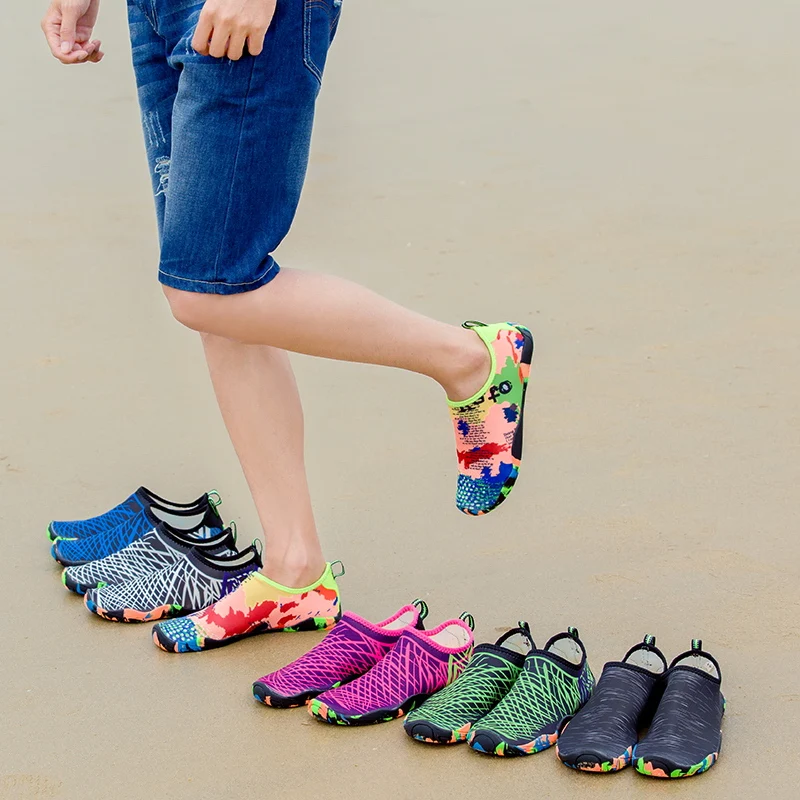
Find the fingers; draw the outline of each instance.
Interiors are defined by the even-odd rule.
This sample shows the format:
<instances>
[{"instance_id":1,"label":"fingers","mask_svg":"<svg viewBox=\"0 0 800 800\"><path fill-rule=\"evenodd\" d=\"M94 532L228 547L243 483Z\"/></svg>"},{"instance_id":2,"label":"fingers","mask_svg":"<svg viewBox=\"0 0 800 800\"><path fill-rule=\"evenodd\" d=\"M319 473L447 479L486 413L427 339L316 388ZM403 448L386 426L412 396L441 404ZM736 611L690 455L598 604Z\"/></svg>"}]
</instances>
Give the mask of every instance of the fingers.
<instances>
[{"instance_id":1,"label":"fingers","mask_svg":"<svg viewBox=\"0 0 800 800\"><path fill-rule=\"evenodd\" d=\"M213 28L213 23L211 15L204 12L201 13L198 24L192 42L192 46L196 52L202 55L209 55L209 43Z\"/></svg>"},{"instance_id":2,"label":"fingers","mask_svg":"<svg viewBox=\"0 0 800 800\"><path fill-rule=\"evenodd\" d=\"M69 24L64 28L64 17L66 10L59 7L50 7L42 21L41 26L52 54L60 62L68 65L86 62L98 63L103 57L99 40L89 40L89 35L84 27L70 29ZM68 33L72 30L72 43L68 52L64 46L70 40L62 41L62 29Z\"/></svg>"},{"instance_id":3,"label":"fingers","mask_svg":"<svg viewBox=\"0 0 800 800\"><path fill-rule=\"evenodd\" d=\"M61 8L60 41L61 39L60 52L66 56L72 54L76 40L76 29L78 20L81 12L77 6L70 4L63 4Z\"/></svg>"},{"instance_id":4,"label":"fingers","mask_svg":"<svg viewBox=\"0 0 800 800\"><path fill-rule=\"evenodd\" d=\"M230 32L226 24L215 25L208 48L208 55L217 58L221 58L226 55Z\"/></svg>"},{"instance_id":5,"label":"fingers","mask_svg":"<svg viewBox=\"0 0 800 800\"><path fill-rule=\"evenodd\" d=\"M89 54L88 58L85 60L95 63L99 63L103 58L105 54L101 49L101 40L92 40L86 49Z\"/></svg>"},{"instance_id":6,"label":"fingers","mask_svg":"<svg viewBox=\"0 0 800 800\"><path fill-rule=\"evenodd\" d=\"M206 0L193 37L192 46L198 54L218 58L227 57L232 60L240 60L246 51L251 55L259 55L263 49L265 36L273 20L277 0Z\"/></svg>"},{"instance_id":7,"label":"fingers","mask_svg":"<svg viewBox=\"0 0 800 800\"><path fill-rule=\"evenodd\" d=\"M262 52L266 33L266 28L263 32L250 34L247 41L248 52L253 56L257 56Z\"/></svg>"},{"instance_id":8,"label":"fingers","mask_svg":"<svg viewBox=\"0 0 800 800\"><path fill-rule=\"evenodd\" d=\"M243 56L245 46L247 39L246 33L240 32L235 32L231 35L227 50L227 57L232 60L237 61Z\"/></svg>"}]
</instances>

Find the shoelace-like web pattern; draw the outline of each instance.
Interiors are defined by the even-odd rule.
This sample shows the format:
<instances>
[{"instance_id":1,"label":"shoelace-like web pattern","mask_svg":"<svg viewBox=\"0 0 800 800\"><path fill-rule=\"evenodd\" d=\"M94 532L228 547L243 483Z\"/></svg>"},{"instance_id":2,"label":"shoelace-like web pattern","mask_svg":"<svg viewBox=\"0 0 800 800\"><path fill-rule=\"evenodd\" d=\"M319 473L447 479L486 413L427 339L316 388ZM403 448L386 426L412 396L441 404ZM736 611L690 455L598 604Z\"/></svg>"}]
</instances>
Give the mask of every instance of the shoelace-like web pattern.
<instances>
[{"instance_id":1,"label":"shoelace-like web pattern","mask_svg":"<svg viewBox=\"0 0 800 800\"><path fill-rule=\"evenodd\" d=\"M210 605L221 598L223 582L221 578L212 578L196 569L189 560L181 560L175 564L136 580L96 590L96 602L99 607L106 610L134 609L141 611L148 611L167 605L171 605L194 611Z\"/></svg>"},{"instance_id":2,"label":"shoelace-like web pattern","mask_svg":"<svg viewBox=\"0 0 800 800\"><path fill-rule=\"evenodd\" d=\"M155 532L150 530L143 538L134 541L123 549L104 558L76 567L67 568L68 574L77 582L84 585L95 584L100 581L115 583L136 579L174 564L178 559L180 554L163 544Z\"/></svg>"},{"instance_id":3,"label":"shoelace-like web pattern","mask_svg":"<svg viewBox=\"0 0 800 800\"><path fill-rule=\"evenodd\" d=\"M365 672L379 662L392 647L392 643L379 641L349 624L345 618L335 626L321 642L294 662L260 679L264 683L286 698L312 690L327 689L337 682Z\"/></svg>"},{"instance_id":4,"label":"shoelace-like web pattern","mask_svg":"<svg viewBox=\"0 0 800 800\"><path fill-rule=\"evenodd\" d=\"M129 498L105 513L89 519L73 521L58 521L54 523L57 535L79 538L86 538L106 530L113 529L142 510L142 504L135 495L131 495Z\"/></svg>"},{"instance_id":5,"label":"shoelace-like web pattern","mask_svg":"<svg viewBox=\"0 0 800 800\"><path fill-rule=\"evenodd\" d=\"M466 724L475 722L488 713L506 694L510 690L520 673L521 668L496 654L485 652L475 654L465 670L457 680L433 696L409 715L408 722L425 720L445 730L458 730Z\"/></svg>"},{"instance_id":6,"label":"shoelace-like web pattern","mask_svg":"<svg viewBox=\"0 0 800 800\"><path fill-rule=\"evenodd\" d=\"M67 560L86 561L98 560L118 551L125 547L152 529L152 525L142 511L134 516L127 519L121 524L115 528L104 531L88 538L74 541L62 541L57 544L58 553Z\"/></svg>"},{"instance_id":7,"label":"shoelace-like web pattern","mask_svg":"<svg viewBox=\"0 0 800 800\"><path fill-rule=\"evenodd\" d=\"M459 653L451 654L427 649L412 634L404 634L393 650L365 675L322 696L324 702L332 701L347 714L357 715L379 710L397 708L415 695L430 694L441 689L458 676L464 669L471 653L471 646Z\"/></svg>"},{"instance_id":8,"label":"shoelace-like web pattern","mask_svg":"<svg viewBox=\"0 0 800 800\"><path fill-rule=\"evenodd\" d=\"M545 729L558 723L564 718L575 713L590 695L594 680L586 665L578 678L575 677L548 658L533 655L528 657L526 664L510 692L478 725L479 728L492 730L511 741L534 739Z\"/></svg>"}]
</instances>

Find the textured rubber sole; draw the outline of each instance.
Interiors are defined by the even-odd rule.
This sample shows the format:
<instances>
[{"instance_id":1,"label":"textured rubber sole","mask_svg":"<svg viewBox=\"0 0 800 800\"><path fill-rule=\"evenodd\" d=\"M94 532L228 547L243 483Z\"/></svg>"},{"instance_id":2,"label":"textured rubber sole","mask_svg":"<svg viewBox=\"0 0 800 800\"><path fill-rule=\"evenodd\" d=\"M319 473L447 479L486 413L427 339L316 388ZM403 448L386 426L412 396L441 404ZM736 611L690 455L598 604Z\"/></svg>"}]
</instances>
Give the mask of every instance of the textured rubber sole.
<instances>
[{"instance_id":1,"label":"textured rubber sole","mask_svg":"<svg viewBox=\"0 0 800 800\"><path fill-rule=\"evenodd\" d=\"M253 683L253 694L256 700L265 705L275 708L284 709L297 708L306 705L314 698L324 691L336 688L341 685L341 681L324 689L314 690L288 697L277 693L266 684L258 681Z\"/></svg>"},{"instance_id":2,"label":"textured rubber sole","mask_svg":"<svg viewBox=\"0 0 800 800\"><path fill-rule=\"evenodd\" d=\"M661 763L654 759L650 761L646 761L642 758L635 759L635 768L638 773L650 777L668 779L678 779L685 778L704 773L708 770L715 764L719 757L719 753L712 753L699 763L684 769L678 768Z\"/></svg>"},{"instance_id":3,"label":"textured rubber sole","mask_svg":"<svg viewBox=\"0 0 800 800\"><path fill-rule=\"evenodd\" d=\"M584 772L595 773L611 773L620 771L626 768L632 763L633 755L633 745L626 750L621 756L608 760L601 760L594 755L589 753L583 754L576 759L564 759L558 749L556 744L556 754L563 764L569 768Z\"/></svg>"},{"instance_id":4,"label":"textured rubber sole","mask_svg":"<svg viewBox=\"0 0 800 800\"><path fill-rule=\"evenodd\" d=\"M405 715L415 708L431 695L425 694L411 698L398 707L378 710L358 715L344 715L336 712L319 699L312 699L309 703L309 713L318 720L332 724L347 726L356 726L374 724L391 721Z\"/></svg>"},{"instance_id":5,"label":"textured rubber sole","mask_svg":"<svg viewBox=\"0 0 800 800\"><path fill-rule=\"evenodd\" d=\"M466 742L473 723L467 723L459 729L448 730L426 721L421 720L412 723L406 722L404 728L407 734L416 741L432 744L450 745Z\"/></svg>"},{"instance_id":6,"label":"textured rubber sole","mask_svg":"<svg viewBox=\"0 0 800 800\"><path fill-rule=\"evenodd\" d=\"M514 433L511 452L517 463L501 488L499 496L491 506L476 512L459 506L459 510L470 516L482 516L494 510L509 496L517 481L519 474L519 466L521 462L524 432L524 414L527 388L534 350L534 342L532 334L527 327L519 325L513 325L523 335L524 341L520 362L528 367L527 374L523 380L522 399L517 427Z\"/></svg>"},{"instance_id":7,"label":"textured rubber sole","mask_svg":"<svg viewBox=\"0 0 800 800\"><path fill-rule=\"evenodd\" d=\"M89 611L106 620L114 622L135 623L152 622L193 613L193 610L188 610L176 605L165 605L147 612L134 609L120 609L108 610L100 607L85 595L84 604Z\"/></svg>"},{"instance_id":8,"label":"textured rubber sole","mask_svg":"<svg viewBox=\"0 0 800 800\"><path fill-rule=\"evenodd\" d=\"M180 653L201 652L226 646L250 637L264 634L321 631L329 629L341 619L341 611L335 618L314 617L295 626L284 628L271 628L267 626L261 626L244 634L228 637L223 640L205 639L201 642L178 642L174 641L164 634L158 626L154 626L152 635L154 644L160 649L169 653ZM184 615L193 612L184 612Z\"/></svg>"},{"instance_id":9,"label":"textured rubber sole","mask_svg":"<svg viewBox=\"0 0 800 800\"><path fill-rule=\"evenodd\" d=\"M558 737L557 733L542 735L529 742L509 742L493 731L488 731L477 729L469 735L468 740L470 747L477 752L484 754L505 757L515 757L532 755L547 749L556 744Z\"/></svg>"}]
</instances>

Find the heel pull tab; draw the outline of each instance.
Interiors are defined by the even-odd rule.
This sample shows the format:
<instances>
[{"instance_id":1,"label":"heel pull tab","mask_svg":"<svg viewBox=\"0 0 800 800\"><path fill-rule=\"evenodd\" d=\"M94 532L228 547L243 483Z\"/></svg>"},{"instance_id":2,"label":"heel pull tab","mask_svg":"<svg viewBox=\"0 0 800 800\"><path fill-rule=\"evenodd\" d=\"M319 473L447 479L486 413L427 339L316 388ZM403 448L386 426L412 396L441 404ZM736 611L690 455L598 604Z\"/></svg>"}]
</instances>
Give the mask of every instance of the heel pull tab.
<instances>
[{"instance_id":1,"label":"heel pull tab","mask_svg":"<svg viewBox=\"0 0 800 800\"><path fill-rule=\"evenodd\" d=\"M703 643L701 639L693 639L692 641L691 650L694 652L698 652L702 651L703 647Z\"/></svg>"},{"instance_id":2,"label":"heel pull tab","mask_svg":"<svg viewBox=\"0 0 800 800\"><path fill-rule=\"evenodd\" d=\"M465 612L460 615L459 619L463 622L474 632L475 628L475 621L473 615L467 612Z\"/></svg>"},{"instance_id":3,"label":"heel pull tab","mask_svg":"<svg viewBox=\"0 0 800 800\"><path fill-rule=\"evenodd\" d=\"M411 604L418 609L418 615L417 622L415 626L417 630L425 630L424 622L429 613L429 608L427 604L424 600L417 598Z\"/></svg>"},{"instance_id":4,"label":"heel pull tab","mask_svg":"<svg viewBox=\"0 0 800 800\"><path fill-rule=\"evenodd\" d=\"M578 629L575 627L569 626L571 627L568 627L567 631L570 636L576 640L579 640L580 638Z\"/></svg>"},{"instance_id":5,"label":"heel pull tab","mask_svg":"<svg viewBox=\"0 0 800 800\"><path fill-rule=\"evenodd\" d=\"M532 636L530 626L528 622L523 620L518 621L518 626L521 631L523 636L527 639L531 649L535 649L536 645Z\"/></svg>"},{"instance_id":6,"label":"heel pull tab","mask_svg":"<svg viewBox=\"0 0 800 800\"><path fill-rule=\"evenodd\" d=\"M263 561L262 556L264 547L260 539L257 538L252 541L252 547L256 555L259 564L259 568L263 568ZM231 526L235 525L232 521Z\"/></svg>"},{"instance_id":7,"label":"heel pull tab","mask_svg":"<svg viewBox=\"0 0 800 800\"><path fill-rule=\"evenodd\" d=\"M656 645L656 637L651 634L646 634L643 639L643 645L648 648L654 648Z\"/></svg>"},{"instance_id":8,"label":"heel pull tab","mask_svg":"<svg viewBox=\"0 0 800 800\"><path fill-rule=\"evenodd\" d=\"M526 640L528 645L528 650L536 649L536 645L531 633L530 627L528 623L524 621L519 621L517 628L510 629L502 635L496 642L496 646L503 646L511 639L515 636L519 636Z\"/></svg>"},{"instance_id":9,"label":"heel pull tab","mask_svg":"<svg viewBox=\"0 0 800 800\"><path fill-rule=\"evenodd\" d=\"M222 499L220 493L216 490L211 489L206 494L208 502L214 509L218 509L218 508L222 503Z\"/></svg>"},{"instance_id":10,"label":"heel pull tab","mask_svg":"<svg viewBox=\"0 0 800 800\"><path fill-rule=\"evenodd\" d=\"M346 574L345 566L341 560L336 560L330 563L331 571L334 579L338 579ZM334 566L339 570L338 572L334 571Z\"/></svg>"}]
</instances>

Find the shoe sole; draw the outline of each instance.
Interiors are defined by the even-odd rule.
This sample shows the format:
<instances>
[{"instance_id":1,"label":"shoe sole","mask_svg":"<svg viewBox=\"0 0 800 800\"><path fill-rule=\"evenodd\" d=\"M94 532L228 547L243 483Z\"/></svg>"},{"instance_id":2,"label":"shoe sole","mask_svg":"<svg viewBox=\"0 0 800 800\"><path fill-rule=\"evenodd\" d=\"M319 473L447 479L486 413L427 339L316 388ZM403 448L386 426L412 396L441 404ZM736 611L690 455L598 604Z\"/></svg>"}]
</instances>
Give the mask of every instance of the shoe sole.
<instances>
[{"instance_id":1,"label":"shoe sole","mask_svg":"<svg viewBox=\"0 0 800 800\"><path fill-rule=\"evenodd\" d=\"M586 754L582 755L576 760L567 760L563 758L556 744L556 754L563 764L572 769L583 772L592 773L611 773L620 771L626 768L632 763L633 757L633 745L626 750L622 755L611 760L602 761L592 754Z\"/></svg>"},{"instance_id":2,"label":"shoe sole","mask_svg":"<svg viewBox=\"0 0 800 800\"><path fill-rule=\"evenodd\" d=\"M679 779L691 777L706 772L715 764L719 757L719 753L712 753L700 762L686 769L682 769L678 768L670 770L667 766L656 761L646 761L642 758L635 759L635 769L640 774L649 777L664 779Z\"/></svg>"},{"instance_id":3,"label":"shoe sole","mask_svg":"<svg viewBox=\"0 0 800 800\"><path fill-rule=\"evenodd\" d=\"M559 734L545 734L529 742L512 744L506 741L496 734L485 731L477 732L471 734L468 740L470 747L478 753L503 757L529 756L545 750L556 744Z\"/></svg>"},{"instance_id":4,"label":"shoe sole","mask_svg":"<svg viewBox=\"0 0 800 800\"><path fill-rule=\"evenodd\" d=\"M489 507L477 512L466 509L459 509L464 513L471 516L481 516L489 513L498 507L510 494L515 485L518 478L522 455L524 428L524 414L527 388L534 351L534 342L532 334L527 327L519 325L512 326L523 335L524 342L520 359L520 364L527 367L526 373L523 379L522 399L519 414L519 419L512 444L511 452L512 458L518 462L513 468L511 473L502 486L497 500Z\"/></svg>"},{"instance_id":5,"label":"shoe sole","mask_svg":"<svg viewBox=\"0 0 800 800\"><path fill-rule=\"evenodd\" d=\"M173 605L165 605L147 612L129 608L109 610L99 606L86 596L84 602L89 611L108 621L126 623L135 623L152 622L194 613L194 610L188 609Z\"/></svg>"},{"instance_id":6,"label":"shoe sole","mask_svg":"<svg viewBox=\"0 0 800 800\"><path fill-rule=\"evenodd\" d=\"M430 694L422 694L411 698L398 707L378 710L359 715L345 715L337 713L322 701L315 698L310 701L308 708L311 715L317 719L326 723L347 726L358 726L374 724L391 721L405 715L415 708L430 696Z\"/></svg>"},{"instance_id":7,"label":"shoe sole","mask_svg":"<svg viewBox=\"0 0 800 800\"><path fill-rule=\"evenodd\" d=\"M459 729L449 730L440 727L430 722L418 721L411 723L406 722L404 729L408 736L417 741L437 745L448 745L466 742L473 723L468 723Z\"/></svg>"},{"instance_id":8,"label":"shoe sole","mask_svg":"<svg viewBox=\"0 0 800 800\"><path fill-rule=\"evenodd\" d=\"M338 688L342 683L341 681L325 689L310 691L292 696L285 696L278 693L273 690L266 684L257 681L253 685L253 694L255 699L264 705L275 708L282 709L298 708L306 705L314 698L323 692L331 689Z\"/></svg>"},{"instance_id":9,"label":"shoe sole","mask_svg":"<svg viewBox=\"0 0 800 800\"><path fill-rule=\"evenodd\" d=\"M272 628L263 626L243 634L229 637L223 640L206 639L202 644L191 644L183 642L175 642L165 635L156 625L153 629L153 642L159 649L169 653L180 653L201 652L226 646L247 638L263 634L285 632L301 632L320 631L329 629L341 619L341 612L335 618L314 617L295 626L284 628ZM181 616L186 615L193 612L183 612Z\"/></svg>"}]
</instances>

